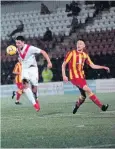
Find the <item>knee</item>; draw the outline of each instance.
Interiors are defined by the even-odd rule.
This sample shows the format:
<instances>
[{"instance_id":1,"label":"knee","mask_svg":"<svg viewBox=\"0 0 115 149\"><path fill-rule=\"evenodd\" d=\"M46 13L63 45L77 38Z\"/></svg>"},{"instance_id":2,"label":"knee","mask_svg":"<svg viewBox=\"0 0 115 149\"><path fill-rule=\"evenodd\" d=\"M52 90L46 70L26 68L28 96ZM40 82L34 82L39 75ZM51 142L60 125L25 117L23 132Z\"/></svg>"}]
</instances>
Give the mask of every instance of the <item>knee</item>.
<instances>
[{"instance_id":1,"label":"knee","mask_svg":"<svg viewBox=\"0 0 115 149\"><path fill-rule=\"evenodd\" d=\"M84 94L85 95L80 95L80 99L83 100L87 99L86 98L86 95Z\"/></svg>"},{"instance_id":2,"label":"knee","mask_svg":"<svg viewBox=\"0 0 115 149\"><path fill-rule=\"evenodd\" d=\"M83 90L89 94L92 92L90 88L86 85L83 87Z\"/></svg>"},{"instance_id":3,"label":"knee","mask_svg":"<svg viewBox=\"0 0 115 149\"><path fill-rule=\"evenodd\" d=\"M26 79L24 79L22 80L23 84L23 88L25 89L29 87L29 81Z\"/></svg>"},{"instance_id":4,"label":"knee","mask_svg":"<svg viewBox=\"0 0 115 149\"><path fill-rule=\"evenodd\" d=\"M23 93L22 89L18 89L18 91L16 91L20 94L21 94Z\"/></svg>"},{"instance_id":5,"label":"knee","mask_svg":"<svg viewBox=\"0 0 115 149\"><path fill-rule=\"evenodd\" d=\"M26 79L24 79L22 80L23 84L28 84L30 82Z\"/></svg>"},{"instance_id":6,"label":"knee","mask_svg":"<svg viewBox=\"0 0 115 149\"><path fill-rule=\"evenodd\" d=\"M33 92L37 92L37 86L32 86L32 90Z\"/></svg>"},{"instance_id":7,"label":"knee","mask_svg":"<svg viewBox=\"0 0 115 149\"><path fill-rule=\"evenodd\" d=\"M86 98L86 94L84 94L83 96L82 94L82 99L85 100Z\"/></svg>"}]
</instances>

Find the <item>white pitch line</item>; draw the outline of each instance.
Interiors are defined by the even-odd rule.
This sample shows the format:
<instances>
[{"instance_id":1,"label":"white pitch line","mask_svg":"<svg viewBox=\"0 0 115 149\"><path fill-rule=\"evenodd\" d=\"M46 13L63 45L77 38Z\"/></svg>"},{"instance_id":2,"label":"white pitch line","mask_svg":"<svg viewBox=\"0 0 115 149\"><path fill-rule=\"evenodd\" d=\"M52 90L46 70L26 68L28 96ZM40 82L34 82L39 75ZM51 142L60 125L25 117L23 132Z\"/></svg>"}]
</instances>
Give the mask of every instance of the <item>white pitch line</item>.
<instances>
[{"instance_id":1,"label":"white pitch line","mask_svg":"<svg viewBox=\"0 0 115 149\"><path fill-rule=\"evenodd\" d=\"M76 127L82 128L87 126L84 125L79 125L77 126Z\"/></svg>"},{"instance_id":2,"label":"white pitch line","mask_svg":"<svg viewBox=\"0 0 115 149\"><path fill-rule=\"evenodd\" d=\"M108 147L114 147L113 149L115 148L115 145L115 144L103 144L101 145L90 146L86 146L83 148L98 148L96 147L100 148L100 147L102 148L105 147L103 148ZM111 149L112 149L113 148L111 148Z\"/></svg>"},{"instance_id":3,"label":"white pitch line","mask_svg":"<svg viewBox=\"0 0 115 149\"><path fill-rule=\"evenodd\" d=\"M87 113L83 112L77 113L74 115L71 113L63 113L51 114L51 116L49 112L49 116L47 113L47 115L43 114L44 115L38 115L38 118L42 119L43 118L47 118L52 117L50 118L54 118L58 117L56 118L61 117L76 117L77 119L77 116L85 116L86 118L95 117L93 118L97 117L102 118L102 117L106 117L105 113L106 114L111 113L115 113L115 111L108 111L104 112L100 112L100 113L104 113L104 115L98 115L98 116L93 113L94 114L90 113ZM17 116L9 117L11 116L7 117L2 117L1 115L1 119L5 119L9 120L13 119L11 120L23 120L25 117ZM26 117L28 119L34 119L36 116L32 117L27 117L29 118Z\"/></svg>"},{"instance_id":4,"label":"white pitch line","mask_svg":"<svg viewBox=\"0 0 115 149\"><path fill-rule=\"evenodd\" d=\"M109 113L115 113L115 111L108 111L104 112L99 112L102 113L106 113L104 114Z\"/></svg>"},{"instance_id":5,"label":"white pitch line","mask_svg":"<svg viewBox=\"0 0 115 149\"><path fill-rule=\"evenodd\" d=\"M51 118L62 117L69 117L74 115L72 114L58 114L60 113L57 114L45 115L46 114L42 115L38 115L38 118L46 118L53 117ZM26 117L16 116L10 117L11 116L7 117L2 117L1 115L1 119L5 119L10 120L12 119L16 120L14 119L19 120L20 118L20 120L24 118ZM29 117L27 118L26 116L27 119L33 119L35 118L35 116L33 117ZM77 114L75 115L85 115L83 114L79 114L81 113Z\"/></svg>"}]
</instances>

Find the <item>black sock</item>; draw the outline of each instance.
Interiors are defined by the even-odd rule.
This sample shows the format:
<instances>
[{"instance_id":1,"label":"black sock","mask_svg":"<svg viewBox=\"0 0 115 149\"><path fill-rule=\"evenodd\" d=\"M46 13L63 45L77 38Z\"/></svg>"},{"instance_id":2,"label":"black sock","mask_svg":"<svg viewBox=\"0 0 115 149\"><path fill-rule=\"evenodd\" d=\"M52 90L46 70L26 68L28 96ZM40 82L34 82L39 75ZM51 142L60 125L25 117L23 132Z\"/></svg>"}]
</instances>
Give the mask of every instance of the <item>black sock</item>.
<instances>
[{"instance_id":1,"label":"black sock","mask_svg":"<svg viewBox=\"0 0 115 149\"><path fill-rule=\"evenodd\" d=\"M36 98L37 100L37 93L35 92L33 92L35 100Z\"/></svg>"}]
</instances>

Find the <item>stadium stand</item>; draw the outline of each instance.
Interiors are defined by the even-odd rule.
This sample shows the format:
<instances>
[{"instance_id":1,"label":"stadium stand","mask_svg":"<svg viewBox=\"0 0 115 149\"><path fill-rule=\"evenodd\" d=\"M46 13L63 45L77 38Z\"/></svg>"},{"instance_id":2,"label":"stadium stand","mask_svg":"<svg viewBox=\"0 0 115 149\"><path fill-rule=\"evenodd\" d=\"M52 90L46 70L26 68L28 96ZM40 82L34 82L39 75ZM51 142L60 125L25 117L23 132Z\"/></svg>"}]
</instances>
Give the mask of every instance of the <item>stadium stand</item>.
<instances>
[{"instance_id":1,"label":"stadium stand","mask_svg":"<svg viewBox=\"0 0 115 149\"><path fill-rule=\"evenodd\" d=\"M2 4L1 28L1 37L2 41L1 47L2 51L1 56L1 69L2 67L1 73L2 77L1 84L12 84L13 80L12 71L14 66L17 61L17 55L11 57L11 56L6 55L5 50L8 45L13 43L16 36L20 35L24 35L26 38L28 43L32 44L46 50L49 54L53 62L53 66L52 70L54 74L53 81L58 81L62 80L61 73L61 66L65 53L75 47L75 44L78 39L83 39L86 43L87 51L95 63L109 66L112 72L108 75L105 71L92 71L89 67L85 68L87 71L87 79L106 78L110 78L115 77L115 18L115 7L110 7L109 9L100 11L95 15L96 10L95 8L95 4L89 4L79 3L80 11L77 17L79 26L76 32L71 33L71 25L73 17L68 17L68 12L66 12L66 4L69 4L69 2L55 2L51 3L45 2L44 3L48 7L52 14L40 15L40 8L41 2L26 2L22 4L21 2L17 3L9 3ZM8 36L13 30L15 30L17 25L19 25L19 19L24 23L24 31L15 34L10 40ZM46 32L46 27L49 27L53 34L53 40L49 42L43 40L44 33ZM37 56L38 65L40 73L40 82L42 81L41 74L45 63L43 59L39 56Z\"/></svg>"}]
</instances>

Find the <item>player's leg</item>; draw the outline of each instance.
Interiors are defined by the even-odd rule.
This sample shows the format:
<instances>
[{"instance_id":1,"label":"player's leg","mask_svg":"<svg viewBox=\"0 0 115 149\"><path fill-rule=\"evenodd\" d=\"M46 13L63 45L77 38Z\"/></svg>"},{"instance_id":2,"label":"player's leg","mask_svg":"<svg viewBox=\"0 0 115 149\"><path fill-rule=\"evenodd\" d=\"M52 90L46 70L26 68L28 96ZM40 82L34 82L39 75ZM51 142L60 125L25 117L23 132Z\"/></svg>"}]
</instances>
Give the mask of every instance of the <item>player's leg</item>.
<instances>
[{"instance_id":1,"label":"player's leg","mask_svg":"<svg viewBox=\"0 0 115 149\"><path fill-rule=\"evenodd\" d=\"M15 97L16 93L16 91L13 91L12 94L12 99Z\"/></svg>"},{"instance_id":2,"label":"player's leg","mask_svg":"<svg viewBox=\"0 0 115 149\"><path fill-rule=\"evenodd\" d=\"M86 94L84 90L81 88L77 86L78 87L81 94L79 97L78 101L77 101L73 110L73 114L75 114L80 106L83 104L86 98Z\"/></svg>"},{"instance_id":3,"label":"player's leg","mask_svg":"<svg viewBox=\"0 0 115 149\"><path fill-rule=\"evenodd\" d=\"M31 91L29 80L30 80L29 75L29 70L27 69L22 69L22 78L23 86L23 90L29 100L32 102L33 106L36 110L37 111L39 111L39 107L35 100L32 90Z\"/></svg>"},{"instance_id":4,"label":"player's leg","mask_svg":"<svg viewBox=\"0 0 115 149\"><path fill-rule=\"evenodd\" d=\"M88 93L86 94L88 94L90 99L100 108L101 108L102 111L106 111L107 110L109 105L108 104L106 105L103 104L98 98L91 90L86 84L83 88L84 91Z\"/></svg>"},{"instance_id":5,"label":"player's leg","mask_svg":"<svg viewBox=\"0 0 115 149\"><path fill-rule=\"evenodd\" d=\"M32 91L34 95L35 100L38 105L40 111L40 105L38 97L38 86L34 85L32 87Z\"/></svg>"},{"instance_id":6,"label":"player's leg","mask_svg":"<svg viewBox=\"0 0 115 149\"><path fill-rule=\"evenodd\" d=\"M29 75L30 75L30 80L32 85L32 92L33 92L36 103L37 103L40 111L40 105L38 100L38 68L37 67L30 67ZM31 76L33 76L31 77ZM33 75L32 75L33 74Z\"/></svg>"},{"instance_id":7,"label":"player's leg","mask_svg":"<svg viewBox=\"0 0 115 149\"><path fill-rule=\"evenodd\" d=\"M35 100L36 100L37 103L38 101L38 86L36 85L32 85L32 91L34 95Z\"/></svg>"},{"instance_id":8,"label":"player's leg","mask_svg":"<svg viewBox=\"0 0 115 149\"><path fill-rule=\"evenodd\" d=\"M19 100L20 101L21 94L22 96L23 88L23 84L21 83L17 83L18 90L16 92L16 99L15 104L20 104Z\"/></svg>"},{"instance_id":9,"label":"player's leg","mask_svg":"<svg viewBox=\"0 0 115 149\"><path fill-rule=\"evenodd\" d=\"M78 87L81 94L78 101L77 100L77 104L78 108L81 104L83 104L86 98L86 94L84 90L82 88Z\"/></svg>"},{"instance_id":10,"label":"player's leg","mask_svg":"<svg viewBox=\"0 0 115 149\"><path fill-rule=\"evenodd\" d=\"M33 106L36 110L37 111L39 111L39 107L35 100L33 93L30 87L29 82L27 79L23 79L23 90L29 100L32 102Z\"/></svg>"},{"instance_id":11,"label":"player's leg","mask_svg":"<svg viewBox=\"0 0 115 149\"><path fill-rule=\"evenodd\" d=\"M73 114L75 114L80 106L81 105L83 104L86 98L86 94L84 90L83 91L83 86L87 84L85 80L80 78L74 78L76 79L72 79L71 82L72 84L78 87L81 94L81 95L75 105L73 112Z\"/></svg>"}]
</instances>

